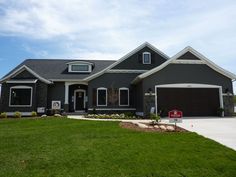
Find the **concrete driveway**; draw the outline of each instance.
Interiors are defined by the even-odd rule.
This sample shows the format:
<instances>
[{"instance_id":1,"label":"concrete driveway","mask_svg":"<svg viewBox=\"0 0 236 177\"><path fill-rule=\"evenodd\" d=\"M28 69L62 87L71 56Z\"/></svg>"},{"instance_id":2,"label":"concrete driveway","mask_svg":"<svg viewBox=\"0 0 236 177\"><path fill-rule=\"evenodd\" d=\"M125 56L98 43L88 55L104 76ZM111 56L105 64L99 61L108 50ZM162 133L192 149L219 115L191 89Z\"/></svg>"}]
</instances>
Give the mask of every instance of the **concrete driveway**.
<instances>
[{"instance_id":1,"label":"concrete driveway","mask_svg":"<svg viewBox=\"0 0 236 177\"><path fill-rule=\"evenodd\" d=\"M236 150L236 118L200 118L196 119L190 118L185 118L187 119L183 119L183 123L179 123L178 126L197 133L206 137L214 140L226 146L235 150Z\"/></svg>"}]
</instances>

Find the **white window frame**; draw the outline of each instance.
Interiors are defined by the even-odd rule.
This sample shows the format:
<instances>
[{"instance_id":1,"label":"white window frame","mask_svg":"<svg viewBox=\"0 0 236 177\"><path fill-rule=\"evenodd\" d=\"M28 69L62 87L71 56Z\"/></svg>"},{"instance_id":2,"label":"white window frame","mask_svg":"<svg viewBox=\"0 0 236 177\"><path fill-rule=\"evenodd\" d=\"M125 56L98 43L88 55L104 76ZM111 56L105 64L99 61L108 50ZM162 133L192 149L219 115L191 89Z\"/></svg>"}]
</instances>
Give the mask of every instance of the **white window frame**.
<instances>
[{"instance_id":1,"label":"white window frame","mask_svg":"<svg viewBox=\"0 0 236 177\"><path fill-rule=\"evenodd\" d=\"M90 73L92 71L92 67L91 64L74 64L70 64L68 68L69 72L74 73ZM79 66L83 65L84 67L84 65L88 66L88 70L86 71L74 71L72 70L72 66L78 66L79 65Z\"/></svg>"},{"instance_id":2,"label":"white window frame","mask_svg":"<svg viewBox=\"0 0 236 177\"><path fill-rule=\"evenodd\" d=\"M119 88L119 106L129 106L129 88L123 87L121 88ZM126 105L121 105L120 100L121 100L120 97L121 96L120 93L121 90L127 90L128 92L128 104Z\"/></svg>"},{"instance_id":3,"label":"white window frame","mask_svg":"<svg viewBox=\"0 0 236 177\"><path fill-rule=\"evenodd\" d=\"M30 86L12 86L11 88L10 86L9 101L9 107L32 107L32 103L33 93L33 88ZM11 99L12 89L30 89L31 90L31 94L30 105L12 105L11 103Z\"/></svg>"},{"instance_id":4,"label":"white window frame","mask_svg":"<svg viewBox=\"0 0 236 177\"><path fill-rule=\"evenodd\" d=\"M99 88L97 88L97 106L107 106L108 95L107 94L107 88L101 87ZM99 105L98 102L98 94L99 90L105 90L106 92L106 104L104 105Z\"/></svg>"},{"instance_id":5,"label":"white window frame","mask_svg":"<svg viewBox=\"0 0 236 177\"><path fill-rule=\"evenodd\" d=\"M142 58L143 64L151 64L151 53L149 52L143 52ZM145 63L144 60L144 55L145 55L148 54L150 59L148 63Z\"/></svg>"}]
</instances>

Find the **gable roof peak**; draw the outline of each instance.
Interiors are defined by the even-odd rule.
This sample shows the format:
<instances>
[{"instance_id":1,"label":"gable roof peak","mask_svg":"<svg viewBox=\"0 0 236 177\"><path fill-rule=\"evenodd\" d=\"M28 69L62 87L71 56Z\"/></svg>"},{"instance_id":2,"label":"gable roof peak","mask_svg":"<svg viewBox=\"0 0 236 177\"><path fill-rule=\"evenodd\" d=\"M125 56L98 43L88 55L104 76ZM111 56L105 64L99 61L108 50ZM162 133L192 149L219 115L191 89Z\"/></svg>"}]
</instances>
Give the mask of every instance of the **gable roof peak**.
<instances>
[{"instance_id":1,"label":"gable roof peak","mask_svg":"<svg viewBox=\"0 0 236 177\"><path fill-rule=\"evenodd\" d=\"M208 66L219 73L233 80L236 80L236 75L224 69L217 65L202 54L196 50L191 47L192 46L187 46L168 60L162 64L142 74L141 74L135 78L132 82L133 84L138 82L143 79L161 70L167 66L175 61L176 59L184 54L189 51L190 52L194 55L196 56Z\"/></svg>"}]
</instances>

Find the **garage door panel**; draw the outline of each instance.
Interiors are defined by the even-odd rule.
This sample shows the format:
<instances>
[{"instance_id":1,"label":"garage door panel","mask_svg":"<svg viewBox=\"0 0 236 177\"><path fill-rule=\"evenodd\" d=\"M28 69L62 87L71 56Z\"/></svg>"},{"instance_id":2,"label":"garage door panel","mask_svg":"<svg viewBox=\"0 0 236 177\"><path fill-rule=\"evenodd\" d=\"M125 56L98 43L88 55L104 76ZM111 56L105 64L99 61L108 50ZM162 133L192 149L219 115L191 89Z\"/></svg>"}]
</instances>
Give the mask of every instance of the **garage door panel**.
<instances>
[{"instance_id":1,"label":"garage door panel","mask_svg":"<svg viewBox=\"0 0 236 177\"><path fill-rule=\"evenodd\" d=\"M158 110L166 110L166 113L167 112L174 109L178 109L183 111L184 116L216 116L217 114L217 110L220 106L219 101L219 90L216 88L157 88L157 100Z\"/></svg>"}]
</instances>

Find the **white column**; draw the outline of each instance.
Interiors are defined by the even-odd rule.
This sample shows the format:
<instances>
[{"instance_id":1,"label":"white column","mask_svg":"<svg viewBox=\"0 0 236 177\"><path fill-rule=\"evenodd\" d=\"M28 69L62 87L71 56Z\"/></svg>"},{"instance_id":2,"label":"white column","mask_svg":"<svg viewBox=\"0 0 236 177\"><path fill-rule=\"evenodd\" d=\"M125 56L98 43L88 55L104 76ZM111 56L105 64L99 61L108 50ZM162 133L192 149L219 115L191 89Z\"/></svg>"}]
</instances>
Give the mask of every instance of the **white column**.
<instances>
[{"instance_id":1,"label":"white column","mask_svg":"<svg viewBox=\"0 0 236 177\"><path fill-rule=\"evenodd\" d=\"M69 84L65 82L65 104L68 104L69 102Z\"/></svg>"}]
</instances>

